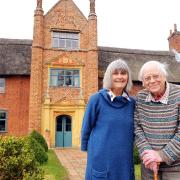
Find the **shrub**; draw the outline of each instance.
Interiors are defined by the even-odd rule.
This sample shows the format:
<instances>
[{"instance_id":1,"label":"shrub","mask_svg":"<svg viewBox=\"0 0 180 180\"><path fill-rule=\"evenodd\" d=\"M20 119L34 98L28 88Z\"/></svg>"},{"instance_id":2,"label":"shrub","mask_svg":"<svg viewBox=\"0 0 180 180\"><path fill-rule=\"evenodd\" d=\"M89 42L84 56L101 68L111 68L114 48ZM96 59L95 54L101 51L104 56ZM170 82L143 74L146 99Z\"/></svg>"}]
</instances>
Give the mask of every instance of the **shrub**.
<instances>
[{"instance_id":1,"label":"shrub","mask_svg":"<svg viewBox=\"0 0 180 180\"><path fill-rule=\"evenodd\" d=\"M140 164L141 161L140 160L138 150L136 146L134 146L134 164Z\"/></svg>"},{"instance_id":2,"label":"shrub","mask_svg":"<svg viewBox=\"0 0 180 180\"><path fill-rule=\"evenodd\" d=\"M33 150L34 151L36 160L41 164L45 163L46 161L47 163L48 157L48 156L46 152L45 151L45 150L37 140L30 136L29 135L29 139L30 141L31 147Z\"/></svg>"},{"instance_id":3,"label":"shrub","mask_svg":"<svg viewBox=\"0 0 180 180\"><path fill-rule=\"evenodd\" d=\"M41 168L39 167L37 162L32 147L31 149L29 138L25 137L1 137L0 140L0 170L1 174L0 175L0 179L7 180L12 180L10 179L17 180L23 180L24 178L29 176L29 177L33 176L35 180L39 180L43 179L43 172Z\"/></svg>"},{"instance_id":4,"label":"shrub","mask_svg":"<svg viewBox=\"0 0 180 180\"><path fill-rule=\"evenodd\" d=\"M45 139L44 138L40 133L34 130L30 133L30 136L34 138L36 141L40 143L43 148L44 148L47 153L48 149L48 146Z\"/></svg>"}]
</instances>

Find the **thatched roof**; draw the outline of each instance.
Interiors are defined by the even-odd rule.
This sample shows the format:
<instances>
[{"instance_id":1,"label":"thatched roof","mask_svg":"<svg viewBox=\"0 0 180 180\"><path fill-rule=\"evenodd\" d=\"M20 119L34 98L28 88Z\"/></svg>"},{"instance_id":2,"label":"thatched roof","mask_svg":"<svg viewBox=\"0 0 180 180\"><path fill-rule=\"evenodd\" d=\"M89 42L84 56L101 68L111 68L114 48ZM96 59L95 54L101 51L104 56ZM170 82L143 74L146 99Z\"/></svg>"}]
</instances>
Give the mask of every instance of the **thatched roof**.
<instances>
[{"instance_id":1,"label":"thatched roof","mask_svg":"<svg viewBox=\"0 0 180 180\"><path fill-rule=\"evenodd\" d=\"M30 71L31 55L31 51L32 41L30 40L11 39L1 39L0 37L0 75L30 75Z\"/></svg>"},{"instance_id":2,"label":"thatched roof","mask_svg":"<svg viewBox=\"0 0 180 180\"><path fill-rule=\"evenodd\" d=\"M175 57L173 53L168 51L151 51L145 50L125 49L121 48L103 47L99 46L98 49L99 72L99 77L102 78L107 67L109 63L116 59L121 58L125 60L128 64L132 72L132 77L134 81L138 80L137 76L140 68L146 61L152 60L156 60L161 62L165 62L169 67L169 82L180 82L180 63L175 62ZM30 75L31 54L32 40L9 39L0 39L0 75Z\"/></svg>"},{"instance_id":3,"label":"thatched roof","mask_svg":"<svg viewBox=\"0 0 180 180\"><path fill-rule=\"evenodd\" d=\"M99 77L102 77L109 63L116 59L121 58L125 60L128 64L132 72L132 78L134 81L138 80L138 73L142 65L147 61L151 60L155 60L166 63L168 66L169 79L167 79L171 82L180 82L180 63L177 63L175 59L175 55L171 52L167 51L152 51L146 50L126 49L121 48L103 47L99 47L98 51L99 65Z\"/></svg>"}]
</instances>

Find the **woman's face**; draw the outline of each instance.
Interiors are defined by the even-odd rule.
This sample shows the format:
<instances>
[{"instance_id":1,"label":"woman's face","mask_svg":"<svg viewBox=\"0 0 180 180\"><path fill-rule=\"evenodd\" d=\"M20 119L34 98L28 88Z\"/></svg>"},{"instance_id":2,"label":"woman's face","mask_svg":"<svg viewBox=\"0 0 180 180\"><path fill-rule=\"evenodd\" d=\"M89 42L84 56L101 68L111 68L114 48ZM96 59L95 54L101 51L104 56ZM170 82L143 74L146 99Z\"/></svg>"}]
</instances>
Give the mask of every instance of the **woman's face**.
<instances>
[{"instance_id":1,"label":"woman's face","mask_svg":"<svg viewBox=\"0 0 180 180\"><path fill-rule=\"evenodd\" d=\"M112 89L118 89L116 90L120 89L118 90L124 90L128 82L128 73L126 71L122 70L115 70L112 74Z\"/></svg>"}]
</instances>

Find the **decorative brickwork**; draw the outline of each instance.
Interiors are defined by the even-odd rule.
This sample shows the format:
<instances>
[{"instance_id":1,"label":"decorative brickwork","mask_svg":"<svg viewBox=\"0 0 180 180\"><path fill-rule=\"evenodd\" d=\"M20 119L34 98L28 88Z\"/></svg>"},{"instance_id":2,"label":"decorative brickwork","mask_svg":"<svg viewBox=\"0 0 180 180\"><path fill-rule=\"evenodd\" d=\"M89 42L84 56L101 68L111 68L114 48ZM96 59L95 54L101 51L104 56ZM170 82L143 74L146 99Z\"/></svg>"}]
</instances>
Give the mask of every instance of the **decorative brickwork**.
<instances>
[{"instance_id":1,"label":"decorative brickwork","mask_svg":"<svg viewBox=\"0 0 180 180\"><path fill-rule=\"evenodd\" d=\"M30 97L29 130L35 129L42 132L45 136L47 128L49 131L49 142L51 139L50 146L54 145L55 141L54 133L56 124L55 123L56 115L53 114L61 115L63 109L63 114L68 114L72 117L73 123L73 132L79 133L76 135L74 134L72 138L73 146L79 146L80 130L82 121L83 113L85 106L84 102L87 102L90 95L98 90L98 64L97 41L97 19L95 13L89 15L89 19L87 20L77 7L72 0L61 0L45 15L43 15L43 11L40 7L38 0L34 18L34 31L32 51L31 77L30 86ZM75 68L80 70L80 88L64 87L49 87L49 80L50 76L49 72L51 67L56 68L61 68L68 69ZM52 35L53 31L60 32L62 31L67 32L78 32L80 39L79 50L66 50L54 48L52 46ZM49 118L46 118L48 114Z\"/></svg>"}]
</instances>

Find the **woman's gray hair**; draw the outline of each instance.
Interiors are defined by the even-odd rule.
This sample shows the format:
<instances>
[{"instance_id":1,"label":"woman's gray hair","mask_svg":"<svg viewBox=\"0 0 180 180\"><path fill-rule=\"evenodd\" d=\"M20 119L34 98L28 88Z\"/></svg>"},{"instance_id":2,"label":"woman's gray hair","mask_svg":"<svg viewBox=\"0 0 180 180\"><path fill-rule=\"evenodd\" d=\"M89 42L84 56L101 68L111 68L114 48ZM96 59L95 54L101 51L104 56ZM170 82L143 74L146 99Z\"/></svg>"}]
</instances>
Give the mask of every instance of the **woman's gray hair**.
<instances>
[{"instance_id":1,"label":"woman's gray hair","mask_svg":"<svg viewBox=\"0 0 180 180\"><path fill-rule=\"evenodd\" d=\"M112 75L115 70L119 70L127 72L128 76L128 82L125 88L126 91L129 91L130 90L132 86L132 82L131 73L129 68L127 64L124 60L120 59L116 60L110 63L108 66L104 75L103 82L103 88L110 89L112 88Z\"/></svg>"},{"instance_id":2,"label":"woman's gray hair","mask_svg":"<svg viewBox=\"0 0 180 180\"><path fill-rule=\"evenodd\" d=\"M167 69L167 64L159 62L160 61L155 61L151 60L153 61L149 61L144 64L141 68L139 72L138 78L141 82L142 80L143 82L144 70L150 66L154 66L157 67L157 68L160 72L161 73L166 77L168 76Z\"/></svg>"}]
</instances>

